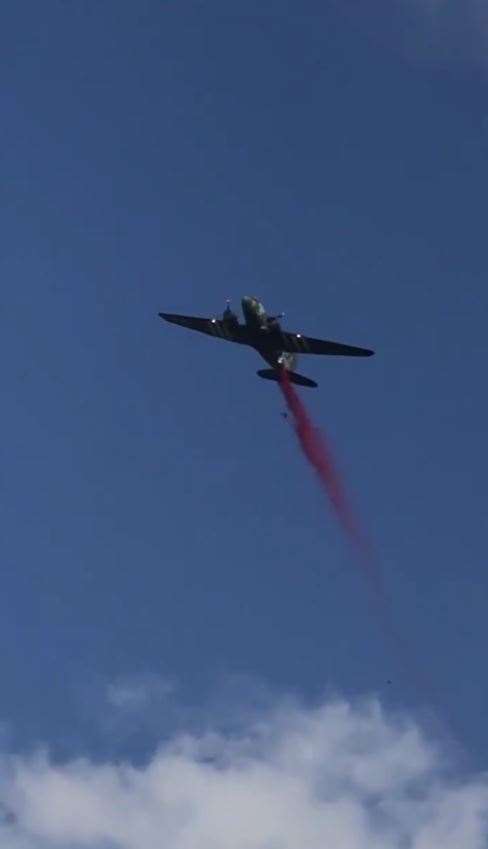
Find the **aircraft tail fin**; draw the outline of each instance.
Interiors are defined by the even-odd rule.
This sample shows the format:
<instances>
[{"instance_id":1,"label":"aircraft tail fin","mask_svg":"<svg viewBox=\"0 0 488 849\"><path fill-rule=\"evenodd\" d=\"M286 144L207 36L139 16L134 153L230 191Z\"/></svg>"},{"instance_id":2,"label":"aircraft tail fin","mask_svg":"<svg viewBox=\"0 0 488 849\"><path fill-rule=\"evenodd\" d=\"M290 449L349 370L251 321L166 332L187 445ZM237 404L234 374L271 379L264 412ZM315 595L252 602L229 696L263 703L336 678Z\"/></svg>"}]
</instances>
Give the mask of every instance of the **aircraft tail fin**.
<instances>
[{"instance_id":1,"label":"aircraft tail fin","mask_svg":"<svg viewBox=\"0 0 488 849\"><path fill-rule=\"evenodd\" d=\"M311 379L288 369L287 373L289 381L294 384L309 387L317 387L317 383ZM275 369L269 369L257 370L257 375L264 379L271 380L277 382L280 380L279 372Z\"/></svg>"}]
</instances>

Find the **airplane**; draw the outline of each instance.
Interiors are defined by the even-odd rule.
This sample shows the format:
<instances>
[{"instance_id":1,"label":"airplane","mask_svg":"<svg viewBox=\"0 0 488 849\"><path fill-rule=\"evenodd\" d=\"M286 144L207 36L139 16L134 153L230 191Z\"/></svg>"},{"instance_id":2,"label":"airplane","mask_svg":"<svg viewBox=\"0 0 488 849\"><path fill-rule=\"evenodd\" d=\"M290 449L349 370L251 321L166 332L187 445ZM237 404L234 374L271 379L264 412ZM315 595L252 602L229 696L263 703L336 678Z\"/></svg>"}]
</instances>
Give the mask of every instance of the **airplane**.
<instances>
[{"instance_id":1,"label":"airplane","mask_svg":"<svg viewBox=\"0 0 488 849\"><path fill-rule=\"evenodd\" d=\"M323 355L365 357L373 355L375 351L326 340L319 340L302 334L285 331L281 328L279 320L284 315L268 316L261 302L256 297L246 296L241 301L244 318L244 323L240 323L238 317L232 310L228 301L221 320L215 317L209 318L195 317L163 312L158 314L163 320L225 340L253 347L272 368L258 370L257 375L267 380L280 381L285 370L290 383L308 387L317 387L317 382L294 371L298 353Z\"/></svg>"}]
</instances>

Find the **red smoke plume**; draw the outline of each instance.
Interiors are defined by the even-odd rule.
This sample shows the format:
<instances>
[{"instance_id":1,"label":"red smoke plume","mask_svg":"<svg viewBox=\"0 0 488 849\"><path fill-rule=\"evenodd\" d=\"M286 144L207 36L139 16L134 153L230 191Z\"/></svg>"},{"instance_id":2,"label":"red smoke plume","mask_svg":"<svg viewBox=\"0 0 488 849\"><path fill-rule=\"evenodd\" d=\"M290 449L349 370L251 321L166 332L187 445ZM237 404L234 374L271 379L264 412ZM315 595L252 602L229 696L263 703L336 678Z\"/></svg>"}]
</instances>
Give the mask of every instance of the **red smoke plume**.
<instances>
[{"instance_id":1,"label":"red smoke plume","mask_svg":"<svg viewBox=\"0 0 488 849\"><path fill-rule=\"evenodd\" d=\"M287 372L283 369L281 373L280 384L288 409L292 415L295 430L301 447L305 456L317 474L320 482L331 502L337 517L358 555L358 562L371 590L370 600L384 633L394 645L397 653L418 691L426 695L432 702L435 689L425 674L412 659L407 645L394 626L389 603L385 590L378 561L369 542L363 534L347 497L345 488L334 461L330 447L324 435L314 426L302 401L291 383Z\"/></svg>"},{"instance_id":2,"label":"red smoke plume","mask_svg":"<svg viewBox=\"0 0 488 849\"><path fill-rule=\"evenodd\" d=\"M436 686L431 680L429 674L413 659L407 643L398 632L393 622L390 606L385 590L378 562L370 544L363 534L347 497L345 488L334 461L330 447L324 435L314 426L302 401L290 381L287 371L282 369L279 384L292 417L299 443L305 456L317 474L320 482L331 502L338 519L357 552L359 564L371 590L371 601L384 633L395 648L397 655L408 674L417 691L433 705L441 706ZM443 704L441 712L444 719L454 736L461 740L461 735L456 733L456 724L451 716L446 716L446 708Z\"/></svg>"},{"instance_id":3,"label":"red smoke plume","mask_svg":"<svg viewBox=\"0 0 488 849\"><path fill-rule=\"evenodd\" d=\"M380 573L375 563L369 541L364 536L346 495L345 488L334 461L330 447L324 435L314 426L302 401L290 381L287 371L282 369L279 384L285 399L288 409L292 415L295 430L303 453L317 474L320 482L331 502L338 520L360 556L360 562L377 600L384 596Z\"/></svg>"}]
</instances>

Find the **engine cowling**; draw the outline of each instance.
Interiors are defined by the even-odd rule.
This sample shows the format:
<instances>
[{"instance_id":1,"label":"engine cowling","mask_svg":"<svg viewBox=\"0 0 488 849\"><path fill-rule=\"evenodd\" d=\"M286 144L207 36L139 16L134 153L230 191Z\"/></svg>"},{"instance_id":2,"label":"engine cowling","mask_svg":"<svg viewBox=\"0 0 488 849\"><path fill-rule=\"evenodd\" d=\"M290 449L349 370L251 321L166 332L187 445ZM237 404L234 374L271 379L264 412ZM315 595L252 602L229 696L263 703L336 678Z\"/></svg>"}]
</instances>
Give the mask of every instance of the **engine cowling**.
<instances>
[{"instance_id":1,"label":"engine cowling","mask_svg":"<svg viewBox=\"0 0 488 849\"><path fill-rule=\"evenodd\" d=\"M269 316L267 319L267 325L269 330L281 330L280 323L280 319L284 318L284 313L274 316Z\"/></svg>"},{"instance_id":2,"label":"engine cowling","mask_svg":"<svg viewBox=\"0 0 488 849\"><path fill-rule=\"evenodd\" d=\"M239 322L238 317L231 309L228 303L223 313L223 322L229 327L239 327Z\"/></svg>"}]
</instances>

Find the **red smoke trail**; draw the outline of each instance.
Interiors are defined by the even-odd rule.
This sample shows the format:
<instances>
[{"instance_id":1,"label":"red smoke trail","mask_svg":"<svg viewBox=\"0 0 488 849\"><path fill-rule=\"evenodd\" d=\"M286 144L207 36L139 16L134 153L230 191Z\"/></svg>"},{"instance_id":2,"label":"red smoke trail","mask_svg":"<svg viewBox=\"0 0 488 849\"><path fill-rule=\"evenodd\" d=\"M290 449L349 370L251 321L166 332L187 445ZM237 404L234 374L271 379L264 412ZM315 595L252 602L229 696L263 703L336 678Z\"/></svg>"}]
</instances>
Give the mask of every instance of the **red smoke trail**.
<instances>
[{"instance_id":1,"label":"red smoke trail","mask_svg":"<svg viewBox=\"0 0 488 849\"><path fill-rule=\"evenodd\" d=\"M288 408L292 415L295 429L302 451L317 474L322 485L331 502L338 520L359 554L361 565L377 600L384 599L384 592L378 567L375 563L370 544L363 534L346 495L345 489L332 455L331 449L324 435L314 426L302 401L290 381L287 371L283 368L279 384Z\"/></svg>"},{"instance_id":2,"label":"red smoke trail","mask_svg":"<svg viewBox=\"0 0 488 849\"><path fill-rule=\"evenodd\" d=\"M335 464L330 447L324 435L314 426L302 401L291 383L287 371L282 369L279 384L292 417L298 440L305 456L317 474L321 483L333 506L336 516L359 555L358 562L367 581L371 592L370 600L385 635L395 647L396 652L416 689L433 704L440 702L436 696L436 689L429 677L418 665L412 657L408 645L398 632L393 622L390 605L384 586L379 564L369 542L363 534L346 495L345 488ZM449 721L450 728L455 728L454 722Z\"/></svg>"}]
</instances>

